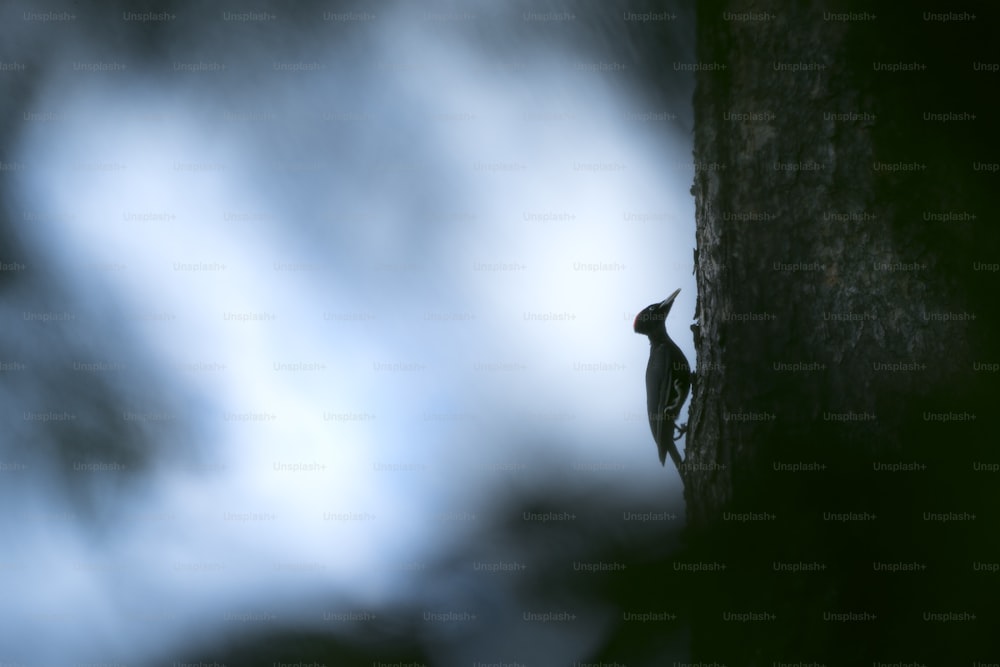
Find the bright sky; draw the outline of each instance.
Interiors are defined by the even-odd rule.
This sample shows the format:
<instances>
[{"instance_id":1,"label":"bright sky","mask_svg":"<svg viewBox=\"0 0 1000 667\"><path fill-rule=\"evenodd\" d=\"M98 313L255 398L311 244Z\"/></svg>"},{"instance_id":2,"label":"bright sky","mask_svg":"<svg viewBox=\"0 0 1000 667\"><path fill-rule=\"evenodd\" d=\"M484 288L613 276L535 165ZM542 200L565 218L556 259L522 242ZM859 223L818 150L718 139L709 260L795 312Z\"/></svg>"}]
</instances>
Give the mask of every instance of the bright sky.
<instances>
[{"instance_id":1,"label":"bright sky","mask_svg":"<svg viewBox=\"0 0 1000 667\"><path fill-rule=\"evenodd\" d=\"M406 30L407 17L390 14L358 44L302 47L309 59L331 64L320 71L274 71L270 56L241 52L231 72L155 75L137 66L122 74L85 76L56 67L31 107L66 114L57 122L25 121L16 159L32 166L13 206L34 262L48 269L76 312L108 314L65 330L69 338L86 338L90 356L72 361L122 363L131 370L107 371L124 404L178 417L182 437L147 418L142 427L178 458L159 462L141 488L107 499L115 530L95 535L75 519L44 524L9 519L3 530L13 538L0 608L24 655L56 661L155 654L196 630L206 632L226 614L273 612L298 624L319 622L301 599L325 590L356 607L391 605L427 594L405 576L404 564L439 559L468 535L461 522L441 523L450 514L484 513L517 489L497 467L516 465L527 485L548 485L553 462L566 472L563 484L592 483L576 467L594 464L621 466L598 476L604 492L642 497L680 483L674 471L660 468L643 413L647 342L630 331L635 312L683 287L669 324L674 338L694 362L688 325L694 304L690 146L684 133L627 115L651 110L648 103L605 74L578 69L581 56L553 41L530 52L531 67L514 75L497 68L469 35ZM62 510L42 472L23 506L53 517ZM122 638L118 629L136 613L132 590L163 617ZM60 627L58 644L31 630L58 612L80 620ZM46 385L31 394L5 397L12 414L37 409ZM39 308L45 296L27 294L3 307L8 317ZM46 438L46 427L27 422L17 437Z\"/></svg>"}]
</instances>

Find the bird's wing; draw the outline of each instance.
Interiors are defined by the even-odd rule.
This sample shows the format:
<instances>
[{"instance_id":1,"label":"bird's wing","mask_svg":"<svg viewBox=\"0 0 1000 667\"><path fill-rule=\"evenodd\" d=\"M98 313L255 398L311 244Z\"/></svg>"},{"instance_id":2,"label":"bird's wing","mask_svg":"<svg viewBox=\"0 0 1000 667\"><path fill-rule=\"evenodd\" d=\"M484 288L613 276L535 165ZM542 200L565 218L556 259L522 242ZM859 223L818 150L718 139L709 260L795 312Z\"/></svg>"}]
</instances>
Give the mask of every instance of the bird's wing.
<instances>
[{"instance_id":1,"label":"bird's wing","mask_svg":"<svg viewBox=\"0 0 1000 667\"><path fill-rule=\"evenodd\" d=\"M659 401L656 412L656 428L655 439L658 446L661 463L664 463L667 452L672 445L673 427L674 420L669 408L676 392L673 385L673 372L670 364L666 363L661 378L661 382L658 393Z\"/></svg>"}]
</instances>

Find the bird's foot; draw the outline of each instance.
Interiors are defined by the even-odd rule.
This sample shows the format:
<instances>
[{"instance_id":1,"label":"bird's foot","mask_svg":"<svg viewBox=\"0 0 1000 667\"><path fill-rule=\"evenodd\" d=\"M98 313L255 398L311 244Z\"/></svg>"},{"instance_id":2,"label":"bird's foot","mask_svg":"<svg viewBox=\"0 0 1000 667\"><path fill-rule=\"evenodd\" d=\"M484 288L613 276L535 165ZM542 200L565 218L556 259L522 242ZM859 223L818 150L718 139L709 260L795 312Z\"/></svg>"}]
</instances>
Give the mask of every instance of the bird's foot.
<instances>
[{"instance_id":1,"label":"bird's foot","mask_svg":"<svg viewBox=\"0 0 1000 667\"><path fill-rule=\"evenodd\" d=\"M674 426L675 432L673 439L675 442L679 440L687 433L688 429L688 425L686 423L679 426L675 424Z\"/></svg>"}]
</instances>

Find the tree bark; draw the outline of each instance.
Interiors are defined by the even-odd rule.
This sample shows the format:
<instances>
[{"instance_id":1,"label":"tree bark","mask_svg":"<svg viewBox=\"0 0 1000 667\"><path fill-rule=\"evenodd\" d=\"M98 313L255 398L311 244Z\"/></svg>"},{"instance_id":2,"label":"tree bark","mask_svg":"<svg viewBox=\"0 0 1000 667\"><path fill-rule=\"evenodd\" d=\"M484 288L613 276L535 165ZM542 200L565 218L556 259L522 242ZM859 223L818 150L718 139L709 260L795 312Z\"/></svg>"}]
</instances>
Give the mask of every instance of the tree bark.
<instances>
[{"instance_id":1,"label":"tree bark","mask_svg":"<svg viewBox=\"0 0 1000 667\"><path fill-rule=\"evenodd\" d=\"M695 111L698 319L695 335L698 373L691 410L685 485L693 558L726 565L695 592L693 660L755 666L776 661L919 662L997 657L981 643L998 619L986 591L996 592L997 574L976 567L1000 560L996 534L997 482L991 393L997 390L997 277L996 187L996 119L989 96L997 78L975 64L998 62L987 33L996 28L993 11L962 7L973 19L943 19L918 7L886 12L824 1L748 11L743 2L717 0L698 4L698 67ZM944 621L934 613L969 614Z\"/></svg>"}]
</instances>

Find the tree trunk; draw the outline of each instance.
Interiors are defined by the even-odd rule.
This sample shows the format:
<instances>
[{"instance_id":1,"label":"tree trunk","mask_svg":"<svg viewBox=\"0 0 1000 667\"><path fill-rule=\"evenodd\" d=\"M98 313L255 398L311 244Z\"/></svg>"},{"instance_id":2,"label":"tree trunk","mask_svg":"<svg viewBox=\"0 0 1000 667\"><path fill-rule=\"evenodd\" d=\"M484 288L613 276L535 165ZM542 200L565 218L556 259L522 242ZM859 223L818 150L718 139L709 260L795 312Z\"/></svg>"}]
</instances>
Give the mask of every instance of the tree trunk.
<instances>
[{"instance_id":1,"label":"tree trunk","mask_svg":"<svg viewBox=\"0 0 1000 667\"><path fill-rule=\"evenodd\" d=\"M951 664L998 656L981 643L997 625L997 493L995 417L987 402L997 387L997 235L996 106L989 102L997 77L975 63L998 63L989 33L997 27L991 13L962 7L975 18L945 20L916 6L895 11L836 8L832 2L796 3L796 8L747 11L741 1L699 2L695 145L697 232L697 376L690 418L686 493L694 559L724 564L725 570L703 576L696 594L692 659L744 665L815 661L928 663L946 656Z\"/></svg>"}]
</instances>

